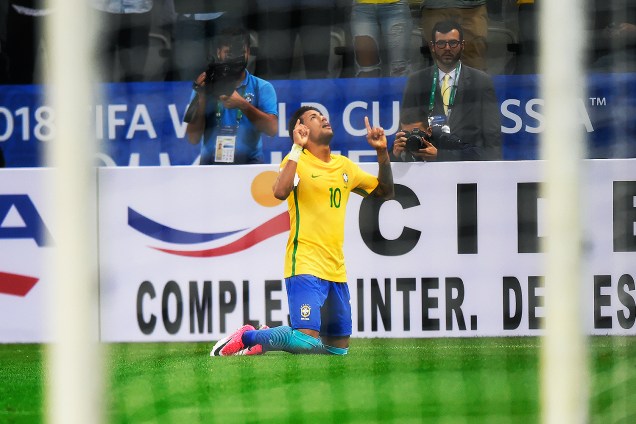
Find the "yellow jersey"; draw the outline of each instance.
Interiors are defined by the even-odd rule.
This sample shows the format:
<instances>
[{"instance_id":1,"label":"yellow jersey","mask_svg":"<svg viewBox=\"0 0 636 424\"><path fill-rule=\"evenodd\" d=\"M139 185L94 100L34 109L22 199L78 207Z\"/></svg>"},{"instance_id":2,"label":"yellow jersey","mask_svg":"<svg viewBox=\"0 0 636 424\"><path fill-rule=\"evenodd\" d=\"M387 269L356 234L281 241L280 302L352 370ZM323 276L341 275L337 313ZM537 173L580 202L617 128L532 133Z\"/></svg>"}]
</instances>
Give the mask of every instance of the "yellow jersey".
<instances>
[{"instance_id":1,"label":"yellow jersey","mask_svg":"<svg viewBox=\"0 0 636 424\"><path fill-rule=\"evenodd\" d=\"M345 216L348 199L352 191L364 196L370 194L378 185L378 178L366 172L345 156L331 154L330 162L325 162L317 158L307 150L303 150L298 162L293 191L287 199L290 219L290 231L286 249L285 267L284 274L286 278L295 275L308 274L330 281L347 283L343 249ZM281 170L289 159L285 157L281 164Z\"/></svg>"}]
</instances>

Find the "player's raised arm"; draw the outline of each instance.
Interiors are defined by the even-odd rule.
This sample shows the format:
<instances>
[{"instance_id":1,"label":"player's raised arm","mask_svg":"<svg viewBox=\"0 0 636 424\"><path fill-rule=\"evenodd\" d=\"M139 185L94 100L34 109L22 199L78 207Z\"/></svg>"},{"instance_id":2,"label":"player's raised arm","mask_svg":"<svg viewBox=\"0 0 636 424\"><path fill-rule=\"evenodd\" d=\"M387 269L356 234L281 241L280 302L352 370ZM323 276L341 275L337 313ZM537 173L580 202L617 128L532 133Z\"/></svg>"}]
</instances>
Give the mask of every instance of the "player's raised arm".
<instances>
[{"instance_id":1,"label":"player's raised arm","mask_svg":"<svg viewBox=\"0 0 636 424\"><path fill-rule=\"evenodd\" d=\"M394 197L394 189L390 158L387 148L387 139L383 128L379 127L371 127L369 121L368 117L365 116L364 120L367 131L367 141L376 151L378 158L378 176L377 176L379 183L375 190L370 194L372 195L387 200Z\"/></svg>"},{"instance_id":2,"label":"player's raised arm","mask_svg":"<svg viewBox=\"0 0 636 424\"><path fill-rule=\"evenodd\" d=\"M301 123L299 118L295 125L293 133L293 143L292 148L288 156L288 159L284 166L280 171L273 187L273 192L275 197L280 200L285 200L289 195L293 189L295 176L298 162L304 146L305 146L308 140L309 130L306 126Z\"/></svg>"}]
</instances>

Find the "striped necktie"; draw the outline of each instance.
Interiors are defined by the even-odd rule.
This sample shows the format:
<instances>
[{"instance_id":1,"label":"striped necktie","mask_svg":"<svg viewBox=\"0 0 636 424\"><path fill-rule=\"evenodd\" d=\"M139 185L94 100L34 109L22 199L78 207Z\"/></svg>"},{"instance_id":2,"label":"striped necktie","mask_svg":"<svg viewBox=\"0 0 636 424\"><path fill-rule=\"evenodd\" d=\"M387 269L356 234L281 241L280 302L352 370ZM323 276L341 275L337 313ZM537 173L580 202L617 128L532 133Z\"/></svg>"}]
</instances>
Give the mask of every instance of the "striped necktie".
<instances>
[{"instance_id":1,"label":"striped necktie","mask_svg":"<svg viewBox=\"0 0 636 424\"><path fill-rule=\"evenodd\" d=\"M442 97L444 105L444 108L445 114L448 114L448 106L450 102L450 91L451 93L449 82L450 78L450 74L448 72L444 77L441 89L442 93Z\"/></svg>"}]
</instances>

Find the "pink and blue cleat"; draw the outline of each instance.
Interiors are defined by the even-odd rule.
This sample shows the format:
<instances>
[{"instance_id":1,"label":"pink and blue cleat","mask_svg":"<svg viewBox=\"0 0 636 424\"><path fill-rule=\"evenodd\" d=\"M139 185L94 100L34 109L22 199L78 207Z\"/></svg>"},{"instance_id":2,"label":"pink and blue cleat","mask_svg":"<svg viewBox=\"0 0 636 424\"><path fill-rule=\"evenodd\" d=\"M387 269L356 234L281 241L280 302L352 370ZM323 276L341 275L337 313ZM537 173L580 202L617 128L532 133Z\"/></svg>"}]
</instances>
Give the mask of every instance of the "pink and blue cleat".
<instances>
[{"instance_id":1,"label":"pink and blue cleat","mask_svg":"<svg viewBox=\"0 0 636 424\"><path fill-rule=\"evenodd\" d=\"M252 331L256 329L252 325L246 324L230 335L218 341L213 347L212 351L210 352L210 356L222 356L245 355L259 355L265 353L261 344L249 347L245 346L242 340L243 334L247 331ZM259 329L265 329L270 327L264 326L259 327Z\"/></svg>"},{"instance_id":2,"label":"pink and blue cleat","mask_svg":"<svg viewBox=\"0 0 636 424\"><path fill-rule=\"evenodd\" d=\"M263 349L262 344L258 344L253 346L244 348L235 354L236 355L247 355L245 356L254 355L260 355L266 353ZM270 328L266 325L261 325L258 329L258 330L262 330Z\"/></svg>"}]
</instances>

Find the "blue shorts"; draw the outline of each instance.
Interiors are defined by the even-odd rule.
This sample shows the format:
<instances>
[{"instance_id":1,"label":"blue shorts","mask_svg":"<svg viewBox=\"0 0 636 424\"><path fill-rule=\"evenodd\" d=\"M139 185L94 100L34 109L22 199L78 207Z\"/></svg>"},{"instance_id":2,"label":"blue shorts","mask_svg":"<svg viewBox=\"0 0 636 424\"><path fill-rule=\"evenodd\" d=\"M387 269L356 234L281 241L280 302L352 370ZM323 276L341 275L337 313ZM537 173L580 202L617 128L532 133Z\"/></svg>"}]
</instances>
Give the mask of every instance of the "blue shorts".
<instances>
[{"instance_id":1,"label":"blue shorts","mask_svg":"<svg viewBox=\"0 0 636 424\"><path fill-rule=\"evenodd\" d=\"M289 306L291 326L294 329L308 329L320 332L320 336L350 336L352 331L351 305L348 284L333 282L321 279L311 275L304 274L291 277L285 279Z\"/></svg>"}]
</instances>

